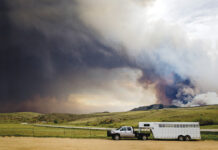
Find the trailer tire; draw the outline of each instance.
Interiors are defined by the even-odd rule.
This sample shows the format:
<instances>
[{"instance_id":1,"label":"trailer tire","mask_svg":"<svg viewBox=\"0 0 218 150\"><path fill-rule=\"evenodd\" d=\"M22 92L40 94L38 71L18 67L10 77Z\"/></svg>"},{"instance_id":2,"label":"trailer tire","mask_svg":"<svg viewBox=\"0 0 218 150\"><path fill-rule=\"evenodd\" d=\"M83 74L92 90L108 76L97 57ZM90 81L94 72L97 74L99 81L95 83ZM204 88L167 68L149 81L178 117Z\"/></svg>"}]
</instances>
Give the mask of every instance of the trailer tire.
<instances>
[{"instance_id":1,"label":"trailer tire","mask_svg":"<svg viewBox=\"0 0 218 150\"><path fill-rule=\"evenodd\" d=\"M191 139L192 138L188 135L185 136L185 141L190 141Z\"/></svg>"},{"instance_id":2,"label":"trailer tire","mask_svg":"<svg viewBox=\"0 0 218 150\"><path fill-rule=\"evenodd\" d=\"M184 136L180 135L179 137L178 135L178 140L180 141L184 141Z\"/></svg>"},{"instance_id":3,"label":"trailer tire","mask_svg":"<svg viewBox=\"0 0 218 150\"><path fill-rule=\"evenodd\" d=\"M113 136L113 139L116 140L120 140L120 136L117 134Z\"/></svg>"},{"instance_id":4,"label":"trailer tire","mask_svg":"<svg viewBox=\"0 0 218 150\"><path fill-rule=\"evenodd\" d=\"M141 139L143 140L147 140L149 138L145 135L142 135Z\"/></svg>"}]
</instances>

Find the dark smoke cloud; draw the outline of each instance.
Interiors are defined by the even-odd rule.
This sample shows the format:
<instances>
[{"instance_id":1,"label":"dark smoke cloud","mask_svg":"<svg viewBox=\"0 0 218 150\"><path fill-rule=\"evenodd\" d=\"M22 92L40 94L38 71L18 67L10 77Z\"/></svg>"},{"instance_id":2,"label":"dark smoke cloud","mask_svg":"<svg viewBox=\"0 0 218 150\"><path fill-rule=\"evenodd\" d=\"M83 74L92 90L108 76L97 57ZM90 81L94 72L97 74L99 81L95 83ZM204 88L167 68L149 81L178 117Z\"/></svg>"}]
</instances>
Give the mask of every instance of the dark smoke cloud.
<instances>
[{"instance_id":1,"label":"dark smoke cloud","mask_svg":"<svg viewBox=\"0 0 218 150\"><path fill-rule=\"evenodd\" d=\"M73 82L69 83L78 71L84 70L86 68L94 68L99 67L109 69L128 65L128 59L122 55L118 53L108 46L103 44L98 41L95 35L80 22L75 11L73 10L76 6L76 3L72 0L64 2L53 0L41 0L37 1L31 0L24 0L8 1L4 0L0 2L1 10L0 29L1 33L0 37L1 41L1 53L0 58L1 64L0 68L1 72L0 77L0 112L13 111L24 111L30 109L21 106L17 108L16 106L29 100L38 95L45 97L52 96L58 99L63 99L67 97L73 88ZM68 4L72 6L72 10L66 14L65 8ZM6 107L8 103L10 106Z\"/></svg>"}]
</instances>

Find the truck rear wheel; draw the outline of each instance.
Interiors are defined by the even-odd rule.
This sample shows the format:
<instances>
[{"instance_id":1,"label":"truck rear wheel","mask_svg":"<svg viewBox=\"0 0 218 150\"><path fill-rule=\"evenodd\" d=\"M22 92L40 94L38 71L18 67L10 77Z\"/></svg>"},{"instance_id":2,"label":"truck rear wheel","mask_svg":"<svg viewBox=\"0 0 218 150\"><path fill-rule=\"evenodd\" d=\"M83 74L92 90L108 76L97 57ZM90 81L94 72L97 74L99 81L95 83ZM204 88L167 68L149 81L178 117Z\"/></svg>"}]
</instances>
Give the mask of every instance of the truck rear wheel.
<instances>
[{"instance_id":1,"label":"truck rear wheel","mask_svg":"<svg viewBox=\"0 0 218 150\"><path fill-rule=\"evenodd\" d=\"M185 140L184 139L184 136L180 135L179 137L178 135L178 140L181 141Z\"/></svg>"},{"instance_id":2,"label":"truck rear wheel","mask_svg":"<svg viewBox=\"0 0 218 150\"><path fill-rule=\"evenodd\" d=\"M142 135L141 139L143 140L147 140L148 139L146 135Z\"/></svg>"},{"instance_id":3,"label":"truck rear wheel","mask_svg":"<svg viewBox=\"0 0 218 150\"><path fill-rule=\"evenodd\" d=\"M118 135L114 135L113 138L115 140L120 140L120 136Z\"/></svg>"}]
</instances>

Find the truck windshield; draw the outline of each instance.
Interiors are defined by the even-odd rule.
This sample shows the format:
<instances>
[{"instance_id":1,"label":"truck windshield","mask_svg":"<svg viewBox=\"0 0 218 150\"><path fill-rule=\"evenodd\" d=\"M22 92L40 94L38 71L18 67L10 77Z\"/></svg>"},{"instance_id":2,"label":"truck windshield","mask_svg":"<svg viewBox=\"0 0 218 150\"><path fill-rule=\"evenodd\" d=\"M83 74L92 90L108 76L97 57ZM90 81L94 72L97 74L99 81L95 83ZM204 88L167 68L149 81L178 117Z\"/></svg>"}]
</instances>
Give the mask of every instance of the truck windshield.
<instances>
[{"instance_id":1,"label":"truck windshield","mask_svg":"<svg viewBox=\"0 0 218 150\"><path fill-rule=\"evenodd\" d=\"M120 127L115 130L119 130L123 127Z\"/></svg>"},{"instance_id":2,"label":"truck windshield","mask_svg":"<svg viewBox=\"0 0 218 150\"><path fill-rule=\"evenodd\" d=\"M125 127L121 127L115 130L125 131L128 129Z\"/></svg>"}]
</instances>

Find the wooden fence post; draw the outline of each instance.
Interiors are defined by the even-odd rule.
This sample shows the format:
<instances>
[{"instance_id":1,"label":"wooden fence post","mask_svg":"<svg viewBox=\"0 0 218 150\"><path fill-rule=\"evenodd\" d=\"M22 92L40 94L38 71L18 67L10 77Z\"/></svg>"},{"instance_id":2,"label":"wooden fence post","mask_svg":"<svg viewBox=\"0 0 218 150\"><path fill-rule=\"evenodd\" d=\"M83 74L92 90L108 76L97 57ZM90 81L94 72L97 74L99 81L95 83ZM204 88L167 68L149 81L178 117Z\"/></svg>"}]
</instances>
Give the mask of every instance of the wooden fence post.
<instances>
[{"instance_id":1,"label":"wooden fence post","mask_svg":"<svg viewBox=\"0 0 218 150\"><path fill-rule=\"evenodd\" d=\"M33 138L34 136L35 132L34 134L35 130L34 132L34 126L32 129L32 134Z\"/></svg>"}]
</instances>

